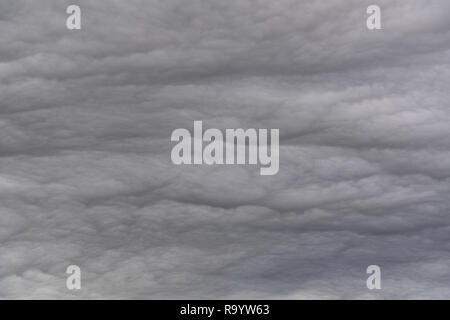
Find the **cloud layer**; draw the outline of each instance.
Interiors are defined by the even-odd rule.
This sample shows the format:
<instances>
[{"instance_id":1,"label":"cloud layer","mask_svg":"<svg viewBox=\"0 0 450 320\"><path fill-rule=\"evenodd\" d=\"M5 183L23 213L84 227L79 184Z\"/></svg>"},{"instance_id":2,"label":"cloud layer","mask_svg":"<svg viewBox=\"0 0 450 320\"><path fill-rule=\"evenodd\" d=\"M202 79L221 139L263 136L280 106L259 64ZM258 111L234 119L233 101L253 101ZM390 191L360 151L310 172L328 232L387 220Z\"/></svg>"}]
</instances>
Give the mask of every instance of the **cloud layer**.
<instances>
[{"instance_id":1,"label":"cloud layer","mask_svg":"<svg viewBox=\"0 0 450 320\"><path fill-rule=\"evenodd\" d=\"M450 3L445 0L377 0L382 10L382 30L370 31L365 27L366 7L374 1L223 0L113 1L76 1L82 8L82 31L70 31L65 28L66 7L74 1L1 0L0 13L0 298L83 298L87 299L108 298L290 298L450 298L450 195L450 19ZM206 128L280 128L280 172L275 176L260 176L256 166L174 166L170 160L170 133L177 128L191 129L194 120L202 120ZM65 288L66 266L78 264L82 271L82 291L70 291ZM366 289L366 268L373 263L382 269L382 290L375 292Z\"/></svg>"}]
</instances>

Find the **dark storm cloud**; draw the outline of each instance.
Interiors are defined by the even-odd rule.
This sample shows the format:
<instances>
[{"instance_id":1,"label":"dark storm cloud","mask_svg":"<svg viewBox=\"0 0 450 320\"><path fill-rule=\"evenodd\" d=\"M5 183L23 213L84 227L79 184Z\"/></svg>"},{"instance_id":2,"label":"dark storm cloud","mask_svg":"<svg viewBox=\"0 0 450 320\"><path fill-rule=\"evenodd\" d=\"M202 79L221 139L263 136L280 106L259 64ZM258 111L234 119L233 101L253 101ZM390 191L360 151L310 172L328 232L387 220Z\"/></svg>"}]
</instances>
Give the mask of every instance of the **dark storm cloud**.
<instances>
[{"instance_id":1,"label":"dark storm cloud","mask_svg":"<svg viewBox=\"0 0 450 320\"><path fill-rule=\"evenodd\" d=\"M444 284L449 275L450 144L449 135L450 23L447 16L450 9L448 1L375 1L382 9L383 30L371 32L365 28L366 7L374 1L52 1L1 1L0 6L0 274L0 298L422 298L449 298L450 288ZM178 127L192 130L193 120L202 120L207 128L280 128L280 173L263 178L253 166L174 166L170 161L170 133ZM82 7L82 31L70 31L65 28L65 8L74 2ZM365 288L366 267L372 263L382 266L382 291L374 293ZM82 290L76 293L65 288L65 268L72 263L82 267Z\"/></svg>"}]
</instances>

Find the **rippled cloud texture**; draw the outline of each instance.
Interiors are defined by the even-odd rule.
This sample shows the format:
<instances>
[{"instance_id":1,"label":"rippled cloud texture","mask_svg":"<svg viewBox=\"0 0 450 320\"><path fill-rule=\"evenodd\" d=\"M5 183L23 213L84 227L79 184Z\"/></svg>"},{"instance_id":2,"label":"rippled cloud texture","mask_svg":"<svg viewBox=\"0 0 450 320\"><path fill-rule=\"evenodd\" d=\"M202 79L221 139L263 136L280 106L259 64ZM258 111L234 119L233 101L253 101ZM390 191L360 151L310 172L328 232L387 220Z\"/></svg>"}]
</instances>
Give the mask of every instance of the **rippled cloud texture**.
<instances>
[{"instance_id":1,"label":"rippled cloud texture","mask_svg":"<svg viewBox=\"0 0 450 320\"><path fill-rule=\"evenodd\" d=\"M0 0L0 298L288 298L450 298L450 2L446 0L309 1L291 0L244 0L90 1ZM175 166L170 162L171 132L178 127L192 130L193 120L202 120L205 128L280 128L280 172L274 176L260 176L258 166ZM82 269L82 291L67 291L65 268L74 263ZM375 3L382 8L382 30L369 31L366 27L366 6ZM67 5L78 4L82 10L82 31L66 30ZM366 289L366 268L373 263L382 269L382 291Z\"/></svg>"}]
</instances>

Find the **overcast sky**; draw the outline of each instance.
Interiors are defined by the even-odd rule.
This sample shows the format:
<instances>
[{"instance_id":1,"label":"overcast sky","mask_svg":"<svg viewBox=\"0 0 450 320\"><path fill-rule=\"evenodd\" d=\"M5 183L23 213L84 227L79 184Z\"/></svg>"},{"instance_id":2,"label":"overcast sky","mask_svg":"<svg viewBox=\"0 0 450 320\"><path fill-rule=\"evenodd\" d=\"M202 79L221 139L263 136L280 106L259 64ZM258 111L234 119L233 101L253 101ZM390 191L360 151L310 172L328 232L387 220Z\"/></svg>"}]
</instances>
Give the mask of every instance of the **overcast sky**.
<instances>
[{"instance_id":1,"label":"overcast sky","mask_svg":"<svg viewBox=\"0 0 450 320\"><path fill-rule=\"evenodd\" d=\"M141 298L273 298L277 299L334 298L450 298L450 2L446 0L228 0L92 1L0 0L0 298L86 298ZM276 176L260 176L258 166L174 166L170 160L171 132L177 128L193 129L193 120L202 120L204 128L280 128L280 170ZM66 267L75 263L82 270L82 291L66 290ZM82 30L66 30L67 5L79 4L82 11ZM367 5L378 4L382 10L382 31L366 29ZM381 266L382 290L366 289L366 267L373 264Z\"/></svg>"}]
</instances>

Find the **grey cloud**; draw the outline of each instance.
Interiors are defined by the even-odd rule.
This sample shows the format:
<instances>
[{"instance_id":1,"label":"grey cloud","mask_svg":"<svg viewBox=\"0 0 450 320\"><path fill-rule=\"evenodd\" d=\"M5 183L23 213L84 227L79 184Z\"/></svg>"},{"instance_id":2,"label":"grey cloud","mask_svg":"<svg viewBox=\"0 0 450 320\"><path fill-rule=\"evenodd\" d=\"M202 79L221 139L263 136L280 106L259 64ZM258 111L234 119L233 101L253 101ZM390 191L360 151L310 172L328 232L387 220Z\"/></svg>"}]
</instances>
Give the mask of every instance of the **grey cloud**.
<instances>
[{"instance_id":1,"label":"grey cloud","mask_svg":"<svg viewBox=\"0 0 450 320\"><path fill-rule=\"evenodd\" d=\"M0 298L289 298L449 298L450 290L445 281L449 275L449 124L450 35L449 4L446 0L377 1L382 9L383 29L372 33L365 28L366 7L374 1L111 1L77 1L82 9L82 31L67 31L65 8L74 1L1 1L0 10ZM170 161L170 133L177 128L192 129L193 120L203 120L205 128L280 128L280 173L263 178L255 166L174 166ZM366 267L372 263L382 266L382 291L368 291L365 285ZM83 274L81 291L68 291L65 286L66 266L77 263Z\"/></svg>"}]
</instances>

